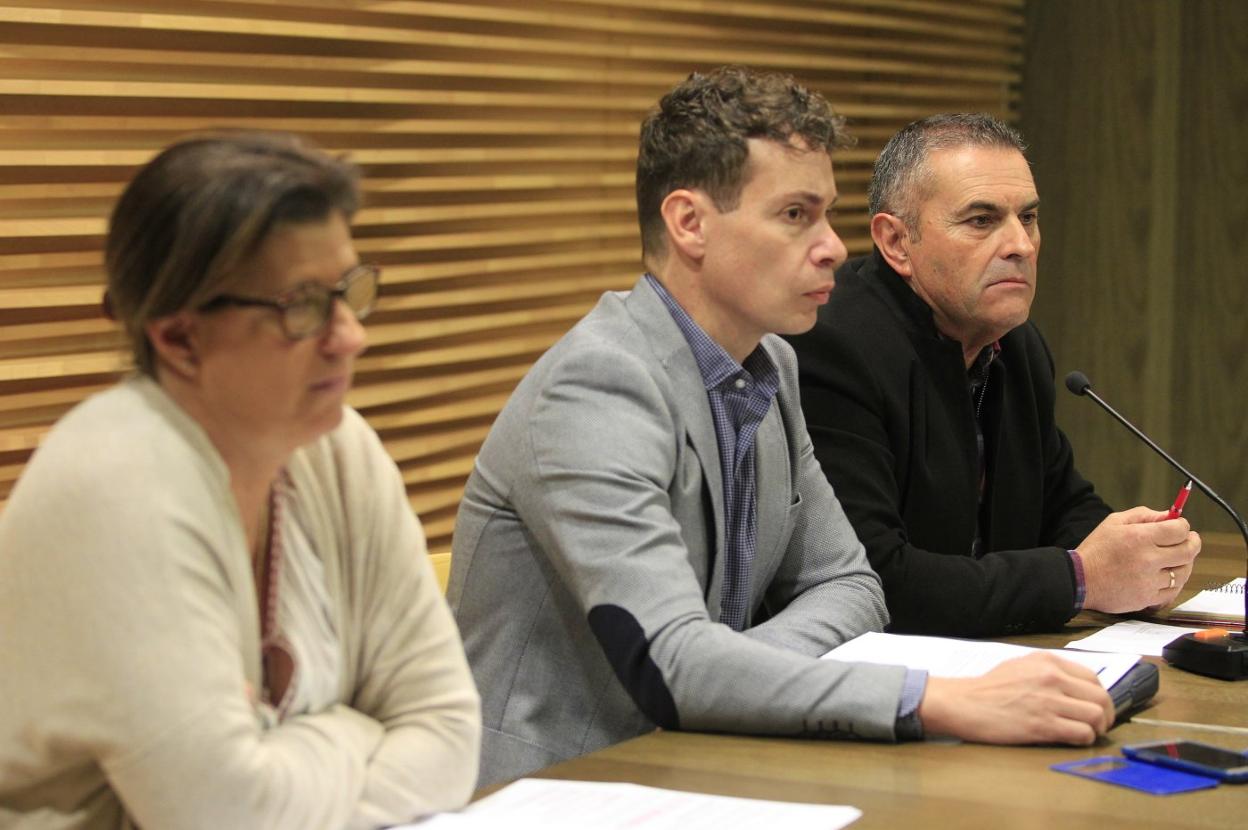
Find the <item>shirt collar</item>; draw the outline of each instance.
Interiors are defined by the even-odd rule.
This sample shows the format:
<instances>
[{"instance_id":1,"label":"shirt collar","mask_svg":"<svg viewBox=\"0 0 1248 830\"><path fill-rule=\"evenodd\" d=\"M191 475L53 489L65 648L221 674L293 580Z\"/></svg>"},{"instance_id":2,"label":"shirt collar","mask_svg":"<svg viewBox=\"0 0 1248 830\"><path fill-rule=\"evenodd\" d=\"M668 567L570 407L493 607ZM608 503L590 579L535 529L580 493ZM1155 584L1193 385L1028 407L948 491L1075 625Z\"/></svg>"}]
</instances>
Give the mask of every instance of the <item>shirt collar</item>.
<instances>
[{"instance_id":1,"label":"shirt collar","mask_svg":"<svg viewBox=\"0 0 1248 830\"><path fill-rule=\"evenodd\" d=\"M982 349L968 368L968 376L975 378L980 378L984 376L992 362L997 358L1002 349L1000 341L998 339Z\"/></svg>"},{"instance_id":2,"label":"shirt collar","mask_svg":"<svg viewBox=\"0 0 1248 830\"><path fill-rule=\"evenodd\" d=\"M709 392L745 371L758 382L778 386L778 371L770 357L760 343L745 359L744 364L739 364L716 342L704 331L670 294L658 279L648 272L644 277L663 302L689 345L699 369L705 387Z\"/></svg>"}]
</instances>

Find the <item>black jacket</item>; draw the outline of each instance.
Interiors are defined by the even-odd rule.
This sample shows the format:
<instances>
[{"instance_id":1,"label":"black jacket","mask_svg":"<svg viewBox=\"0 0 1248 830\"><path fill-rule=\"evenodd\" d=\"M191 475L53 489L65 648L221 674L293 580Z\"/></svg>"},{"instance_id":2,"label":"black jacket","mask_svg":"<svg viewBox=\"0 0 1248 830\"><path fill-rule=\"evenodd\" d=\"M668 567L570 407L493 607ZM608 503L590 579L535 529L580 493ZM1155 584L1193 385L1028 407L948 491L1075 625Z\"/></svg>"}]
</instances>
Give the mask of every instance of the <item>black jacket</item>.
<instances>
[{"instance_id":1,"label":"black jacket","mask_svg":"<svg viewBox=\"0 0 1248 830\"><path fill-rule=\"evenodd\" d=\"M802 404L817 456L884 583L893 631L963 636L988 636L1061 627L1074 613L1075 576L1067 550L1075 547L1111 511L1075 469L1070 444L1054 421L1054 360L1036 327L1029 321L1001 338L1001 352L990 366L982 404L987 469L982 524L984 556L971 556L978 506L978 465L973 406L960 344L938 336L930 309L877 253L848 262L836 275L837 284L813 331L790 339L799 356Z\"/></svg>"}]
</instances>

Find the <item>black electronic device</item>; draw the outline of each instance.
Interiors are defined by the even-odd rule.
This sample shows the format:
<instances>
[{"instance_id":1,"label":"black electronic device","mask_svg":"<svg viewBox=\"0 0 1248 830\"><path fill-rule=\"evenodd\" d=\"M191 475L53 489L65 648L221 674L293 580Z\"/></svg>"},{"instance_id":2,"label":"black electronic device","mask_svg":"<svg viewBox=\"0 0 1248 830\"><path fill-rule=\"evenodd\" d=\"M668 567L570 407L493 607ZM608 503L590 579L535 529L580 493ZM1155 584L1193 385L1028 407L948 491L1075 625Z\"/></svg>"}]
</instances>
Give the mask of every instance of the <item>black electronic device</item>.
<instances>
[{"instance_id":1,"label":"black electronic device","mask_svg":"<svg viewBox=\"0 0 1248 830\"><path fill-rule=\"evenodd\" d=\"M1221 679L1236 680L1248 679L1248 638L1243 631L1211 630L1182 635L1163 647L1163 658L1178 668ZM1076 395L1089 397L1192 482L1192 484L1231 516L1248 546L1248 526L1233 508L1198 478L1179 463L1093 391L1089 379L1082 372L1074 371L1066 376L1065 383L1069 391ZM1248 591L1245 595L1245 618L1248 622Z\"/></svg>"},{"instance_id":2,"label":"black electronic device","mask_svg":"<svg viewBox=\"0 0 1248 830\"><path fill-rule=\"evenodd\" d=\"M1131 714L1149 702L1156 694L1159 688L1159 670L1155 664L1141 661L1134 666L1108 690L1115 709L1115 724L1128 721Z\"/></svg>"},{"instance_id":3,"label":"black electronic device","mask_svg":"<svg viewBox=\"0 0 1248 830\"><path fill-rule=\"evenodd\" d=\"M1122 746L1123 754L1132 759L1174 768L1232 783L1248 783L1248 755L1208 744L1186 740L1169 740Z\"/></svg>"}]
</instances>

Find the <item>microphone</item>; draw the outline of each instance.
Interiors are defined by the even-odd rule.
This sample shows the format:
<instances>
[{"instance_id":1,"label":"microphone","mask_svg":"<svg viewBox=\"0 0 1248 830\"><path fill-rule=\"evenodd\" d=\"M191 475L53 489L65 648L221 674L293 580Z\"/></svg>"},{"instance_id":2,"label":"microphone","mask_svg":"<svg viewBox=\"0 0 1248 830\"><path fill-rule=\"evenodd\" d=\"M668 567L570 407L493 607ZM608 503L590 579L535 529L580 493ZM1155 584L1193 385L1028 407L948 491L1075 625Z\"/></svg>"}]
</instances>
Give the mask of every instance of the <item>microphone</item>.
<instances>
[{"instance_id":1,"label":"microphone","mask_svg":"<svg viewBox=\"0 0 1248 830\"><path fill-rule=\"evenodd\" d=\"M1234 632L1210 630L1182 635L1163 648L1163 657L1178 668L1224 679L1236 680L1248 678L1248 637L1244 631ZM1194 486L1230 515L1248 546L1248 525L1229 504L1093 391L1091 383L1084 373L1073 371L1065 377L1065 385L1072 394L1090 398L1192 482ZM1248 591L1245 595L1245 617L1248 622Z\"/></svg>"}]
</instances>

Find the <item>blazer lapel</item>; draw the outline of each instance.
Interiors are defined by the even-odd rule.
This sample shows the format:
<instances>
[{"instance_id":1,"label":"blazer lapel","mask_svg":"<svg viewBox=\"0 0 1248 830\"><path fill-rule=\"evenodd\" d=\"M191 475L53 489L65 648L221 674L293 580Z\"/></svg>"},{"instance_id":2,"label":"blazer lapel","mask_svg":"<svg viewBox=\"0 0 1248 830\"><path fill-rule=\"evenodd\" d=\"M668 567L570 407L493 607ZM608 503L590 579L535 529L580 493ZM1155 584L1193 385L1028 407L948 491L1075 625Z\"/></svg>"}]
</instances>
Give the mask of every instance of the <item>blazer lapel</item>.
<instances>
[{"instance_id":1,"label":"blazer lapel","mask_svg":"<svg viewBox=\"0 0 1248 830\"><path fill-rule=\"evenodd\" d=\"M626 305L637 326L644 331L656 358L670 378L675 394L676 407L686 427L688 441L698 459L710 502L713 525L710 529L713 541L706 599L712 619L718 619L723 572L722 560L724 517L723 486L717 438L703 380L691 349L663 301L643 276L636 284L626 300Z\"/></svg>"},{"instance_id":2,"label":"blazer lapel","mask_svg":"<svg viewBox=\"0 0 1248 830\"><path fill-rule=\"evenodd\" d=\"M759 427L755 441L757 487L756 496L756 553L751 569L751 597L756 600L764 585L770 582L775 557L785 531L792 494L789 447L777 396Z\"/></svg>"}]
</instances>

